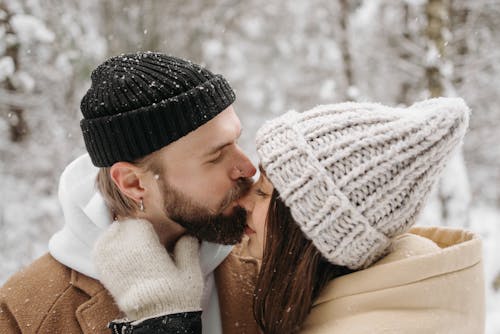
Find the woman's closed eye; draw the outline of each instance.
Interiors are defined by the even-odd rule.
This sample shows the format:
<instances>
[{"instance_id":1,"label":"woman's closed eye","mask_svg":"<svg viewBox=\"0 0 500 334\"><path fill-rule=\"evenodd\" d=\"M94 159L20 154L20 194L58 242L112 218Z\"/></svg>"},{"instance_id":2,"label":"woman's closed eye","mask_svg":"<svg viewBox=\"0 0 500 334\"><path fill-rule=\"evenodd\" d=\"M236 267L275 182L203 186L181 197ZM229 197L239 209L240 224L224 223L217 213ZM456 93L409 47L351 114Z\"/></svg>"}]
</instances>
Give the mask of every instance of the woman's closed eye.
<instances>
[{"instance_id":1,"label":"woman's closed eye","mask_svg":"<svg viewBox=\"0 0 500 334\"><path fill-rule=\"evenodd\" d=\"M266 193L261 189L259 188L256 188L255 193L259 196L264 198L268 196L270 195Z\"/></svg>"}]
</instances>

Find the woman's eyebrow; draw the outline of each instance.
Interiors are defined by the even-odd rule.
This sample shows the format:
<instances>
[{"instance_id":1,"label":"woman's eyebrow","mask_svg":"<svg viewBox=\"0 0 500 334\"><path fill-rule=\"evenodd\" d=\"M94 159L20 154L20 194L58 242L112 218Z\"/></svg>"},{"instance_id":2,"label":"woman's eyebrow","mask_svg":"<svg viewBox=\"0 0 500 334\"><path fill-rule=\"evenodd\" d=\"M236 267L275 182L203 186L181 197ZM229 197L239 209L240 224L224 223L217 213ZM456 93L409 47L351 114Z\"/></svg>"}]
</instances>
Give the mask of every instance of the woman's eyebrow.
<instances>
[{"instance_id":1,"label":"woman's eyebrow","mask_svg":"<svg viewBox=\"0 0 500 334\"><path fill-rule=\"evenodd\" d=\"M261 164L259 164L258 167L260 174L265 175L266 175L266 174Z\"/></svg>"}]
</instances>

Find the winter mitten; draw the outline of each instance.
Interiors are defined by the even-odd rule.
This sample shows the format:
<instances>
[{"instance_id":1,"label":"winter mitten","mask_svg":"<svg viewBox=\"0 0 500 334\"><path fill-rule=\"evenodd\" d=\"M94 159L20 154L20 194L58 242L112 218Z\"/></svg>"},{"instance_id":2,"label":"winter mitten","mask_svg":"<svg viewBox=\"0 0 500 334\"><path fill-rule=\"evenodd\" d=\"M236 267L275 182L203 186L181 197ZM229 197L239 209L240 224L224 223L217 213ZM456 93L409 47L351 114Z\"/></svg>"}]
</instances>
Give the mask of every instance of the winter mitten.
<instances>
[{"instance_id":1,"label":"winter mitten","mask_svg":"<svg viewBox=\"0 0 500 334\"><path fill-rule=\"evenodd\" d=\"M172 258L161 243L152 225L146 220L133 219L113 223L98 240L94 246L93 253L93 260L102 283L114 298L120 310L124 312L129 320L138 320L162 315L186 312L200 311L203 288L203 278L199 261L199 243L196 238L189 236L184 236L177 242Z\"/></svg>"}]
</instances>

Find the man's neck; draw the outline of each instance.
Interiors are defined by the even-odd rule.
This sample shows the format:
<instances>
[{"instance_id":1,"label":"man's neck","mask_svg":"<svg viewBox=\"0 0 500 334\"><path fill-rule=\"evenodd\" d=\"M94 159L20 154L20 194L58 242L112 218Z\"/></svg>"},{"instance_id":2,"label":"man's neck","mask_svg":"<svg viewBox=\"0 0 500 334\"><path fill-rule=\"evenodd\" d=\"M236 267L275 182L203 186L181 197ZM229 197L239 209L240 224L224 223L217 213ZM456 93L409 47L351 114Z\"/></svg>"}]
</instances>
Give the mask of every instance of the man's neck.
<instances>
[{"instance_id":1,"label":"man's neck","mask_svg":"<svg viewBox=\"0 0 500 334\"><path fill-rule=\"evenodd\" d=\"M151 222L154 228L159 237L160 242L162 243L169 252L173 252L175 245L180 237L185 234L186 230L178 224L171 221L166 222L155 222L157 223Z\"/></svg>"}]
</instances>

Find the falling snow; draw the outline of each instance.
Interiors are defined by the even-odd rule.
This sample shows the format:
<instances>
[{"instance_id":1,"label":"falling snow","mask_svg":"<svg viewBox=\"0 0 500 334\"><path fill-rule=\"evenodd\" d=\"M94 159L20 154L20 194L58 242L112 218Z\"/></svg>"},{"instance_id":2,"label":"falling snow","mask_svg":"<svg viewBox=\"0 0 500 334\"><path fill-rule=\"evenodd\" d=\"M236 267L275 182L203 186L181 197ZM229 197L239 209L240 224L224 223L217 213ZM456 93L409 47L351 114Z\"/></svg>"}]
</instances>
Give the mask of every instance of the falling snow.
<instances>
[{"instance_id":1,"label":"falling snow","mask_svg":"<svg viewBox=\"0 0 500 334\"><path fill-rule=\"evenodd\" d=\"M203 2L131 2L125 7L121 1L108 1L104 7L101 1L61 2L56 9L40 0L3 0L9 12L0 9L0 107L3 113L0 123L0 177L3 189L0 202L0 284L20 268L47 251L47 239L62 225L63 217L57 199L58 178L65 165L85 151L79 124L81 117L79 102L90 83L90 70L109 56L136 50L154 50L192 59L227 78L237 93L236 109L245 130L239 143L255 162L254 137L256 130L264 121L289 109L304 110L315 105L352 99L360 101L376 101L391 105L406 104L428 97L426 70L435 65L443 77L446 95L463 97L472 108L471 127L465 139L463 155L457 156L440 183L440 192L436 192L424 211L419 223L466 227L483 236L487 299L487 334L498 334L500 330L500 216L500 152L497 148L500 141L500 98L497 88L500 84L500 42L496 33L500 27L500 3L492 0L481 6L475 2L458 2L446 35L444 58L423 36L426 26L425 6L428 0L410 0L390 2L379 0L355 1L349 11L347 32L339 26L341 11L337 1L275 1L259 0L242 2L230 8L222 1L214 1L212 7ZM352 83L346 79L345 48L339 41L346 32L350 55ZM21 119L27 123L26 136L19 141L12 141L13 130ZM150 85L157 90L165 88L153 80ZM17 45L18 55L9 47ZM2 23L10 16L10 26ZM442 202L443 198L447 200L445 211Z\"/></svg>"}]
</instances>

